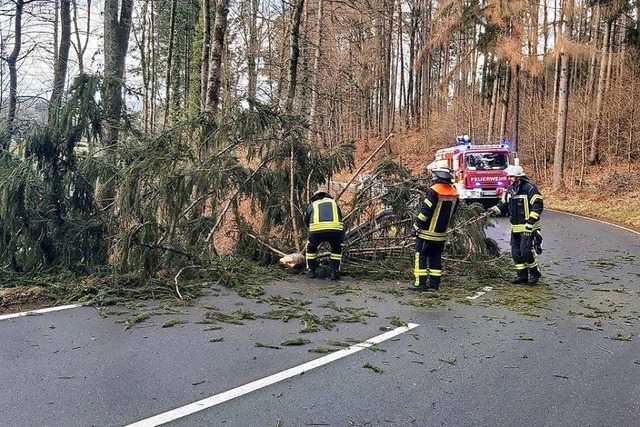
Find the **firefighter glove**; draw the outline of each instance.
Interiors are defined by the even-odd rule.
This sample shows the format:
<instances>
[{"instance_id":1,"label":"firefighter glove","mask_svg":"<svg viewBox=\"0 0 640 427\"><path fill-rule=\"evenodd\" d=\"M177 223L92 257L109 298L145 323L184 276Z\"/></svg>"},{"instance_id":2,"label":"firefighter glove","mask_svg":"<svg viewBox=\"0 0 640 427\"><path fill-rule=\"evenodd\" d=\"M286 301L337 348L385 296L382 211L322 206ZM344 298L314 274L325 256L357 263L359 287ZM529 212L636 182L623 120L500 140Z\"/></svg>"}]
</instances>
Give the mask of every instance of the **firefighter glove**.
<instances>
[{"instance_id":1,"label":"firefighter glove","mask_svg":"<svg viewBox=\"0 0 640 427\"><path fill-rule=\"evenodd\" d=\"M533 227L532 225L527 223L525 226L524 235L528 237L530 237L533 231Z\"/></svg>"},{"instance_id":2,"label":"firefighter glove","mask_svg":"<svg viewBox=\"0 0 640 427\"><path fill-rule=\"evenodd\" d=\"M496 215L500 214L500 209L496 206L494 206L490 208L489 211L488 210L490 216L498 216Z\"/></svg>"},{"instance_id":3,"label":"firefighter glove","mask_svg":"<svg viewBox=\"0 0 640 427\"><path fill-rule=\"evenodd\" d=\"M418 235L419 230L417 226L416 227L415 223L412 229L411 236L413 237L417 237Z\"/></svg>"}]
</instances>

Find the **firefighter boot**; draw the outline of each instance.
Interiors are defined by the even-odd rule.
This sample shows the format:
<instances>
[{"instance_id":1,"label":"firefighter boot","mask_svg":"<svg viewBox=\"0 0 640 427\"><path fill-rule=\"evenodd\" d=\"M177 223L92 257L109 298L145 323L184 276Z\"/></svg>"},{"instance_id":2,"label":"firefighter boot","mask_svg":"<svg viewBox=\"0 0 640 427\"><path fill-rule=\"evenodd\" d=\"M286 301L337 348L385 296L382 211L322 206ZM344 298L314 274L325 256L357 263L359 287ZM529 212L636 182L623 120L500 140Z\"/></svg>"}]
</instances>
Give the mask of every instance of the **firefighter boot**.
<instances>
[{"instance_id":1,"label":"firefighter boot","mask_svg":"<svg viewBox=\"0 0 640 427\"><path fill-rule=\"evenodd\" d=\"M541 276L541 274L538 268L536 267L535 267L527 269L529 270L529 278L527 283L530 285L535 285L539 282L538 281Z\"/></svg>"},{"instance_id":2,"label":"firefighter boot","mask_svg":"<svg viewBox=\"0 0 640 427\"><path fill-rule=\"evenodd\" d=\"M428 281L428 290L433 291L438 291L441 279L441 277L440 276L436 276L430 275Z\"/></svg>"},{"instance_id":3,"label":"firefighter boot","mask_svg":"<svg viewBox=\"0 0 640 427\"><path fill-rule=\"evenodd\" d=\"M517 270L517 277L511 281L514 284L527 284L528 282L528 272L527 267L523 269Z\"/></svg>"},{"instance_id":4,"label":"firefighter boot","mask_svg":"<svg viewBox=\"0 0 640 427\"><path fill-rule=\"evenodd\" d=\"M420 292L425 292L430 290L428 286L427 285L427 276L420 276L419 278L418 276L417 284L413 284L408 286L405 290Z\"/></svg>"},{"instance_id":5,"label":"firefighter boot","mask_svg":"<svg viewBox=\"0 0 640 427\"><path fill-rule=\"evenodd\" d=\"M330 270L331 270L330 274L330 278L332 281L336 281L340 280L340 261L332 259L331 258L329 262L330 264Z\"/></svg>"},{"instance_id":6,"label":"firefighter boot","mask_svg":"<svg viewBox=\"0 0 640 427\"><path fill-rule=\"evenodd\" d=\"M318 263L316 259L307 259L307 276L312 279L317 277L317 265Z\"/></svg>"}]
</instances>

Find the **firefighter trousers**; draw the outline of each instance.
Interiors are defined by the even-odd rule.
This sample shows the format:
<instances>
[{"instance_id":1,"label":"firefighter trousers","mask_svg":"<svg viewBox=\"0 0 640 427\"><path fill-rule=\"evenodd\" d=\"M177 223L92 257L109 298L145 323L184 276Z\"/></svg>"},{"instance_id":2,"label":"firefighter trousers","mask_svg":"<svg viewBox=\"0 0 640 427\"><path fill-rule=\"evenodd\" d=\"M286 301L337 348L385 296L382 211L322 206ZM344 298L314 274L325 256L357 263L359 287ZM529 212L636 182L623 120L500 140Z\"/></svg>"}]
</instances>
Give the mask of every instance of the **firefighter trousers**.
<instances>
[{"instance_id":1,"label":"firefighter trousers","mask_svg":"<svg viewBox=\"0 0 640 427\"><path fill-rule=\"evenodd\" d=\"M515 267L518 277L526 279L531 271L533 275L539 275L538 264L533 252L533 243L531 235L526 235L523 233L517 233L511 232L511 252Z\"/></svg>"},{"instance_id":2,"label":"firefighter trousers","mask_svg":"<svg viewBox=\"0 0 640 427\"><path fill-rule=\"evenodd\" d=\"M318 264L317 258L318 252L318 248L321 243L325 242L329 244L331 248L330 263L329 261L331 272L339 272L342 258L342 251L344 236L344 232L340 231L328 231L308 232L308 241L306 247L306 257L305 255L308 270L314 272L316 271Z\"/></svg>"},{"instance_id":3,"label":"firefighter trousers","mask_svg":"<svg viewBox=\"0 0 640 427\"><path fill-rule=\"evenodd\" d=\"M420 287L428 287L438 289L441 280L442 272L442 254L444 250L445 242L441 242L425 240L420 238L416 238L415 246L414 273L415 281L414 285Z\"/></svg>"}]
</instances>

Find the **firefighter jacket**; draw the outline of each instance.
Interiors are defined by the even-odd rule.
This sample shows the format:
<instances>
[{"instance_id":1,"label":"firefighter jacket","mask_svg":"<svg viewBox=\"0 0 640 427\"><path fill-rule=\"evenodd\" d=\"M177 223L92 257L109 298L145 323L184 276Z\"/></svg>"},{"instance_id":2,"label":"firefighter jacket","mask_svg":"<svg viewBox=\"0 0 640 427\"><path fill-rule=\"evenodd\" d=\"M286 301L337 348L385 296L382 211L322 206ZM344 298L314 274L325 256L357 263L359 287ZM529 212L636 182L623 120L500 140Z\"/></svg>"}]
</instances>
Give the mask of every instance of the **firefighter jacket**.
<instances>
[{"instance_id":1,"label":"firefighter jacket","mask_svg":"<svg viewBox=\"0 0 640 427\"><path fill-rule=\"evenodd\" d=\"M446 241L447 235L447 229L454 214L458 206L458 201L459 195L456 188L452 184L443 182L437 182L428 189L425 197L419 207L419 212L417 216L413 227L417 237L426 240L440 242Z\"/></svg>"},{"instance_id":2,"label":"firefighter jacket","mask_svg":"<svg viewBox=\"0 0 640 427\"><path fill-rule=\"evenodd\" d=\"M516 184L509 186L503 195L501 200L496 206L502 214L508 213L510 217L511 227L512 232L517 233L536 230L540 229L540 216L543 210L543 199L541 194L536 186L525 178L520 178Z\"/></svg>"},{"instance_id":3,"label":"firefighter jacket","mask_svg":"<svg viewBox=\"0 0 640 427\"><path fill-rule=\"evenodd\" d=\"M326 197L310 203L305 213L304 221L310 232L333 231L344 231L344 226L342 220L342 214L335 200L329 197Z\"/></svg>"}]
</instances>

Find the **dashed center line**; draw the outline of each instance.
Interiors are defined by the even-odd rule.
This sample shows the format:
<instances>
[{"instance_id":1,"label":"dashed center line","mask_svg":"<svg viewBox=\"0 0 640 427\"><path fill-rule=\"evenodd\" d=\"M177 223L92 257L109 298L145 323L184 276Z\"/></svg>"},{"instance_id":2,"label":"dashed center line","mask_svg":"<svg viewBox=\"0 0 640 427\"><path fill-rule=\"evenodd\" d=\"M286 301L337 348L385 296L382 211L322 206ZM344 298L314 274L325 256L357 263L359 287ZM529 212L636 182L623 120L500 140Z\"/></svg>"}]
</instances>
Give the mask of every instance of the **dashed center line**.
<instances>
[{"instance_id":1,"label":"dashed center line","mask_svg":"<svg viewBox=\"0 0 640 427\"><path fill-rule=\"evenodd\" d=\"M155 427L212 407L241 396L314 369L358 352L406 332L419 326L419 324L410 323L406 326L400 327L344 349L264 378L246 384L227 391L143 420L130 424L124 427Z\"/></svg>"}]
</instances>

